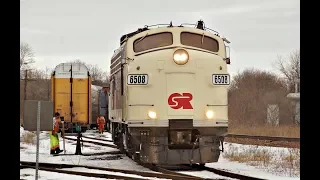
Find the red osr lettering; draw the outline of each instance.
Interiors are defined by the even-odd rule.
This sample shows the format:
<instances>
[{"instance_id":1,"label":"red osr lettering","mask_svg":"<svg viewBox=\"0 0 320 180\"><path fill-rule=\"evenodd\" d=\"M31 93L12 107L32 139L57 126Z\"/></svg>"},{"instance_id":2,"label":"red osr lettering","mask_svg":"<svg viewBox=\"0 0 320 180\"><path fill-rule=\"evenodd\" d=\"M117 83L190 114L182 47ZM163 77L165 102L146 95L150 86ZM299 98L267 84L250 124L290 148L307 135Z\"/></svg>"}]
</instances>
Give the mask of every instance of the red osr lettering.
<instances>
[{"instance_id":1,"label":"red osr lettering","mask_svg":"<svg viewBox=\"0 0 320 180\"><path fill-rule=\"evenodd\" d=\"M190 101L194 98L193 97L192 94L188 93L181 93L183 94L177 93L172 93L168 98L168 105L173 109L181 109L179 108L186 109L193 109L193 108Z\"/></svg>"}]
</instances>

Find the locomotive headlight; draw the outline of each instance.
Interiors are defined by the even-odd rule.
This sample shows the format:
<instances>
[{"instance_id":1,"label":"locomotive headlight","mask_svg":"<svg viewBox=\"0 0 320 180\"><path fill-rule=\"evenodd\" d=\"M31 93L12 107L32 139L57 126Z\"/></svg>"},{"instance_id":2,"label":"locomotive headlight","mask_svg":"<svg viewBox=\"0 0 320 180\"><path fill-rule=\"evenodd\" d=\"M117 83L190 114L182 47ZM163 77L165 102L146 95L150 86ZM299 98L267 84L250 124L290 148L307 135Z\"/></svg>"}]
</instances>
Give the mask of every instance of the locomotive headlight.
<instances>
[{"instance_id":1,"label":"locomotive headlight","mask_svg":"<svg viewBox=\"0 0 320 180\"><path fill-rule=\"evenodd\" d=\"M208 112L207 110L205 114L207 118L208 119L212 119L214 116L214 112L210 110L208 110Z\"/></svg>"},{"instance_id":2,"label":"locomotive headlight","mask_svg":"<svg viewBox=\"0 0 320 180\"><path fill-rule=\"evenodd\" d=\"M148 117L151 119L156 119L157 116L156 113L157 112L151 111L148 112Z\"/></svg>"},{"instance_id":3,"label":"locomotive headlight","mask_svg":"<svg viewBox=\"0 0 320 180\"><path fill-rule=\"evenodd\" d=\"M173 55L173 59L175 63L179 65L183 65L187 63L189 59L189 55L186 50L180 49L179 49L175 51Z\"/></svg>"}]
</instances>

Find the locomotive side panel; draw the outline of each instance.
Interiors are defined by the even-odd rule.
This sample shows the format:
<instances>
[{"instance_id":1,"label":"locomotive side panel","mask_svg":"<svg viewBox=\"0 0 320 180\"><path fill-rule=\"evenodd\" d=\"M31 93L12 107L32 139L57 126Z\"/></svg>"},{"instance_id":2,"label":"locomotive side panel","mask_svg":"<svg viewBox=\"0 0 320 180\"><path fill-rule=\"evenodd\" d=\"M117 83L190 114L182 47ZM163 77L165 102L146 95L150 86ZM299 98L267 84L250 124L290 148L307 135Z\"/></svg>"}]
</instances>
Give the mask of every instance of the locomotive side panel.
<instances>
[{"instance_id":1,"label":"locomotive side panel","mask_svg":"<svg viewBox=\"0 0 320 180\"><path fill-rule=\"evenodd\" d=\"M110 72L110 84L109 105L110 112L109 115L109 119L113 122L122 122L123 118L123 114L124 104L126 101L124 94L125 90L124 83L124 74L125 72L123 68L123 64L125 60L125 44L119 48L115 53L111 59Z\"/></svg>"}]
</instances>

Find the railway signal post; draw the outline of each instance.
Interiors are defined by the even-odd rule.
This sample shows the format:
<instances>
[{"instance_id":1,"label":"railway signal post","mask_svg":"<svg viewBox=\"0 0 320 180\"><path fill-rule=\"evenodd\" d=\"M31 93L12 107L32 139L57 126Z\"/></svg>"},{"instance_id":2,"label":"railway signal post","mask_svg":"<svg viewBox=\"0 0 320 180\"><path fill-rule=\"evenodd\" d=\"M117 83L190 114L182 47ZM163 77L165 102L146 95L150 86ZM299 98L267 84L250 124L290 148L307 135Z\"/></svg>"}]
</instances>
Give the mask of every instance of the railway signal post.
<instances>
[{"instance_id":1,"label":"railway signal post","mask_svg":"<svg viewBox=\"0 0 320 180\"><path fill-rule=\"evenodd\" d=\"M77 125L76 128L77 133L78 133L76 146L76 150L75 155L82 155L81 148L81 142L80 144L82 137L81 130L81 126Z\"/></svg>"},{"instance_id":2,"label":"railway signal post","mask_svg":"<svg viewBox=\"0 0 320 180\"><path fill-rule=\"evenodd\" d=\"M66 154L65 145L65 137L64 139L65 134L64 123L64 117L63 116L59 117L61 118L62 127L62 131L63 143L63 148L64 154Z\"/></svg>"}]
</instances>

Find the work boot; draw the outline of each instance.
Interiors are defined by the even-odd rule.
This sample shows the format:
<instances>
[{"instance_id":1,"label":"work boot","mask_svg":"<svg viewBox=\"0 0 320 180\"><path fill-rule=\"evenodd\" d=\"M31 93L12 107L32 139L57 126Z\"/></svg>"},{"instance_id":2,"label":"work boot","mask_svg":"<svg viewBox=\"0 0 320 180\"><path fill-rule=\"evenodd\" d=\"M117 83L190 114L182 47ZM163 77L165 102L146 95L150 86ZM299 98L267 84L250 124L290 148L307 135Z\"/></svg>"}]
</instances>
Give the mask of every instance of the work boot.
<instances>
[{"instance_id":1,"label":"work boot","mask_svg":"<svg viewBox=\"0 0 320 180\"><path fill-rule=\"evenodd\" d=\"M55 150L50 150L50 154L52 155L55 154Z\"/></svg>"},{"instance_id":2,"label":"work boot","mask_svg":"<svg viewBox=\"0 0 320 180\"><path fill-rule=\"evenodd\" d=\"M56 148L55 152L57 153L55 154L58 154L64 151L59 149L61 148Z\"/></svg>"}]
</instances>

